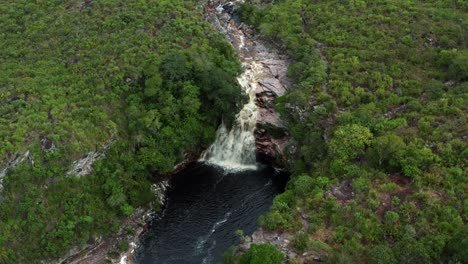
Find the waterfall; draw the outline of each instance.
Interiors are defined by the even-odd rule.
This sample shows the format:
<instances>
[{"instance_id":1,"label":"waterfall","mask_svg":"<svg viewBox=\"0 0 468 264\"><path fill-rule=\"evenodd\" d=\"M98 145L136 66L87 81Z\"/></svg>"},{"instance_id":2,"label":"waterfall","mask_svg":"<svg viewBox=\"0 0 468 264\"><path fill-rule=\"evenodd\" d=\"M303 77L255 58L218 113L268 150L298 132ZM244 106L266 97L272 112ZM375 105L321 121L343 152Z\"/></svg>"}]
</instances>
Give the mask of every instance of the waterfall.
<instances>
[{"instance_id":1,"label":"waterfall","mask_svg":"<svg viewBox=\"0 0 468 264\"><path fill-rule=\"evenodd\" d=\"M256 125L258 109L255 103L255 90L258 83L257 78L261 69L261 65L254 61L243 63L244 72L237 79L244 92L249 96L249 102L243 106L242 110L237 114L233 127L229 130L223 122L218 129L215 142L202 154L201 160L211 164L217 165L227 169L233 170L256 169L256 149L254 132Z\"/></svg>"}]
</instances>

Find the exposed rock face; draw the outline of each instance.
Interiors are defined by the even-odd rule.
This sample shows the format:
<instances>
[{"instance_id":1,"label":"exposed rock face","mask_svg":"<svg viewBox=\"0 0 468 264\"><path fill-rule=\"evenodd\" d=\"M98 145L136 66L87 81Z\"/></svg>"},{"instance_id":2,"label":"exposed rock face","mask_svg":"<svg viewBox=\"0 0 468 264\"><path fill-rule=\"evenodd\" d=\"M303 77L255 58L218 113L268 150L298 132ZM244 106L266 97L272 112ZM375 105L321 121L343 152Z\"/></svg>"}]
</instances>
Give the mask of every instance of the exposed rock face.
<instances>
[{"instance_id":1,"label":"exposed rock face","mask_svg":"<svg viewBox=\"0 0 468 264\"><path fill-rule=\"evenodd\" d=\"M84 176L88 175L92 170L92 166L94 162L103 158L104 158L104 153L102 152L95 152L93 151L88 153L85 157L79 160L74 161L72 165L72 169L67 172L67 175Z\"/></svg>"},{"instance_id":2,"label":"exposed rock face","mask_svg":"<svg viewBox=\"0 0 468 264\"><path fill-rule=\"evenodd\" d=\"M330 197L332 196L341 201L351 200L354 196L354 194L353 189L351 181L345 180L338 185L333 186L332 188L325 193L325 197Z\"/></svg>"},{"instance_id":3,"label":"exposed rock face","mask_svg":"<svg viewBox=\"0 0 468 264\"><path fill-rule=\"evenodd\" d=\"M257 128L255 133L257 157L261 159L266 159L276 161L280 161L285 147L288 140L288 135L278 114L274 111L275 99L286 92L286 88L289 82L287 76L287 61L282 57L266 48L259 39L254 38L251 33L251 29L246 25L239 22L236 16L235 4L241 1L235 1L229 2L221 0L208 1L205 7L205 13L209 22L213 24L220 33L225 34L232 45L239 53L244 68L256 67L255 73L257 74L255 88L256 104L258 108L257 121Z\"/></svg>"},{"instance_id":4,"label":"exposed rock face","mask_svg":"<svg viewBox=\"0 0 468 264\"><path fill-rule=\"evenodd\" d=\"M10 160L7 164L7 166L0 170L0 194L1 194L4 188L3 184L4 178L8 172L9 170L13 169L19 164L26 160L28 160L31 166L34 165L34 160L29 150L27 150L22 154L17 154L14 159ZM0 203L2 199L0 195Z\"/></svg>"},{"instance_id":5,"label":"exposed rock face","mask_svg":"<svg viewBox=\"0 0 468 264\"><path fill-rule=\"evenodd\" d=\"M86 176L90 174L92 170L92 165L93 165L95 161L102 159L105 157L105 151L107 151L114 140L115 140L113 136L108 143L103 144L103 148L101 150L97 151L92 151L88 153L85 157L79 160L74 161L72 164L72 168L67 172L67 176L69 176L74 175L79 177L84 176Z\"/></svg>"},{"instance_id":6,"label":"exposed rock face","mask_svg":"<svg viewBox=\"0 0 468 264\"><path fill-rule=\"evenodd\" d=\"M317 251L297 252L291 244L293 238L293 234L274 231L267 231L260 228L251 236L245 237L245 241L239 246L239 250L243 252L247 251L252 244L268 244L275 245L280 251L284 253L285 257L285 261L281 263L288 263L289 260L294 260L294 263L321 263L326 255L326 253L324 252Z\"/></svg>"},{"instance_id":7,"label":"exposed rock face","mask_svg":"<svg viewBox=\"0 0 468 264\"><path fill-rule=\"evenodd\" d=\"M158 183L152 184L151 189L156 198L158 203L161 205L162 205L165 203L166 199L166 194L167 190L169 187L169 182L170 181L166 180Z\"/></svg>"}]
</instances>

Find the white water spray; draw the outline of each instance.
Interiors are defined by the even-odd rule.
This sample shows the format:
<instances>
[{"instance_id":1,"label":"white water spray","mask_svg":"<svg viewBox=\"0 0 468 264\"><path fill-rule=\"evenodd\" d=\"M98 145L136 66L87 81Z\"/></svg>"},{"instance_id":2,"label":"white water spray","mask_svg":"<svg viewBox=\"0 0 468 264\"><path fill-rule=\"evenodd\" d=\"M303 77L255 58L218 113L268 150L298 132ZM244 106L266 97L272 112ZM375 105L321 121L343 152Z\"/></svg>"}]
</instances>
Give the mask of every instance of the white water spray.
<instances>
[{"instance_id":1,"label":"white water spray","mask_svg":"<svg viewBox=\"0 0 468 264\"><path fill-rule=\"evenodd\" d=\"M214 143L202 154L202 160L212 164L217 165L229 170L234 170L257 169L256 160L256 150L254 133L256 125L258 111L255 102L255 90L258 83L257 77L260 73L262 68L261 64L254 61L243 63L245 71L237 80L245 92L249 97L249 102L243 106L243 108L236 116L235 124L229 131L225 124L221 124L217 132L216 139Z\"/></svg>"}]
</instances>

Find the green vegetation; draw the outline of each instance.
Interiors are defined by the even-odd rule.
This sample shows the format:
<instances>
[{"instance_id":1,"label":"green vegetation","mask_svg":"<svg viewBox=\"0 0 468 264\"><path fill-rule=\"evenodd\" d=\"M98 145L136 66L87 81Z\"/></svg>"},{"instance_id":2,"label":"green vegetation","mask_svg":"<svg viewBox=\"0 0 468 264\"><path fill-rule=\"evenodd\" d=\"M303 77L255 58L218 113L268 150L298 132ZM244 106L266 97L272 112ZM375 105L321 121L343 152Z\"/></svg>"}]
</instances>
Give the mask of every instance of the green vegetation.
<instances>
[{"instance_id":1,"label":"green vegetation","mask_svg":"<svg viewBox=\"0 0 468 264\"><path fill-rule=\"evenodd\" d=\"M237 247L231 247L224 255L223 262L227 264L232 264L236 263L243 264L277 264L284 260L285 257L283 253L278 250L275 246L268 244L252 244L250 248L246 252L240 256L236 255Z\"/></svg>"},{"instance_id":2,"label":"green vegetation","mask_svg":"<svg viewBox=\"0 0 468 264\"><path fill-rule=\"evenodd\" d=\"M149 204L153 199L149 185L183 159L185 153L197 153L214 140L215 130L222 118L229 120L241 98L235 78L240 68L235 52L222 36L217 34L202 18L200 5L197 1L151 0L44 1L6 0L0 7L0 169L18 154L29 150L35 163L23 162L6 176L0 206L0 263L30 263L60 257L72 247L84 245L90 239L118 230L122 219L133 212L135 208ZM66 175L73 161L80 159L88 152L102 150L102 145L112 141L110 148L105 154L106 158L95 163L91 175L80 178ZM43 138L51 139L56 149L47 152L42 150L41 142Z\"/></svg>"},{"instance_id":3,"label":"green vegetation","mask_svg":"<svg viewBox=\"0 0 468 264\"><path fill-rule=\"evenodd\" d=\"M436 1L394 0L344 0L322 1L291 0L269 1L251 0L240 6L240 19L255 26L257 33L286 52L292 60L287 74L295 81L289 93L278 99L277 109L286 121L295 146L288 155L293 176L285 192L275 198L270 212L259 219L265 229L280 230L294 234L290 245L298 252L311 251L326 256L329 263L422 263L437 262L462 263L468 259L466 136L467 125L468 53L468 2L459 0ZM33 161L22 162L5 177L0 208L0 263L30 263L58 258L75 246L82 246L94 238L117 231L123 219L139 207L155 201L148 185L183 160L186 153L197 153L213 140L220 119L231 120L242 97L234 77L241 71L235 52L202 18L199 0L141 0L49 1L5 0L0 6L0 169L29 149ZM226 254L225 261L232 263L278 263L286 257L272 245L253 245L243 256L236 256L234 248ZM66 176L72 163L92 151L100 151L109 143L105 158L96 162L90 175L84 177ZM56 148L45 151L42 141L51 141ZM340 196L330 190L340 188ZM126 249L126 243L120 243L120 250ZM349 189L341 183L350 182Z\"/></svg>"},{"instance_id":4,"label":"green vegetation","mask_svg":"<svg viewBox=\"0 0 468 264\"><path fill-rule=\"evenodd\" d=\"M442 1L385 0L325 1L284 0L280 1L248 1L240 7L240 19L255 26L257 34L274 43L288 54L292 60L288 73L295 82L289 93L278 99L277 109L288 123L296 150L289 153L290 166L293 176L284 193L275 198L271 211L260 219L264 228L280 230L294 234L292 245L298 252L311 250L324 253L330 263L423 263L438 262L465 263L467 245L466 235L467 205L466 130L467 126L468 50L468 2L452 0ZM350 198L325 193L345 179L351 183Z\"/></svg>"}]
</instances>

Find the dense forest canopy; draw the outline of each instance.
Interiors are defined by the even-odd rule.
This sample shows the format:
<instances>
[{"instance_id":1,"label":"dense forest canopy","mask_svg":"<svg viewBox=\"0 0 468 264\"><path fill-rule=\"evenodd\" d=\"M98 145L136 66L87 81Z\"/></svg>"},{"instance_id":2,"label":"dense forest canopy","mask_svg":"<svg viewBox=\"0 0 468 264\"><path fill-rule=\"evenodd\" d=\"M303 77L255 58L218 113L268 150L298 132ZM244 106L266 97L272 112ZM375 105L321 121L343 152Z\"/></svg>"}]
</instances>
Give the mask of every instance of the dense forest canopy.
<instances>
[{"instance_id":1,"label":"dense forest canopy","mask_svg":"<svg viewBox=\"0 0 468 264\"><path fill-rule=\"evenodd\" d=\"M466 142L468 94L468 5L466 1L360 0L309 1L303 0L261 1L251 0L240 6L240 19L254 26L257 34L287 53L292 61L288 73L295 82L289 93L278 100L277 109L287 122L293 141L289 156L293 175L286 192L276 197L270 212L261 218L263 228L295 234L292 244L298 253L307 252L325 257L329 263L423 263L440 262L463 263L468 259L467 198L467 146Z\"/></svg>"},{"instance_id":2,"label":"dense forest canopy","mask_svg":"<svg viewBox=\"0 0 468 264\"><path fill-rule=\"evenodd\" d=\"M131 214L136 207L146 205L154 199L149 187L154 178L167 172L183 159L186 153L197 152L214 140L215 130L222 118L229 119L237 112L241 92L235 79L240 70L237 55L228 43L203 20L200 3L196 1L143 0L49 1L7 0L0 5L0 163L0 169L28 150L30 159L22 162L14 169L10 169L4 180L0 206L0 263L28 263L60 257L72 247L82 245L92 238L118 230L123 217ZM104 159L95 162L91 175L81 177L67 174L73 163L92 151L101 151L108 146Z\"/></svg>"},{"instance_id":3,"label":"dense forest canopy","mask_svg":"<svg viewBox=\"0 0 468 264\"><path fill-rule=\"evenodd\" d=\"M341 0L321 1L299 0L250 0L239 6L238 18L254 27L255 34L284 51L291 61L288 72L293 82L288 93L278 99L276 108L286 123L292 139L286 153L292 177L284 193L275 198L270 212L259 219L263 228L293 234L291 244L297 253L310 252L330 263L464 263L468 258L466 138L468 95L468 2L460 0L432 1L400 0ZM231 120L242 99L234 77L241 71L237 56L231 46L202 19L202 0L134 0L52 1L4 0L0 7L0 171L23 157L27 157L7 172L0 189L0 263L29 263L60 258L71 248L119 230L122 220L137 208L155 202L148 185L183 160L186 153L197 153L214 139L216 127L222 119ZM224 261L238 263L277 263L287 257L271 245L255 245L241 257L228 252ZM74 162L95 151L102 154L89 175L80 177L69 173Z\"/></svg>"}]
</instances>

